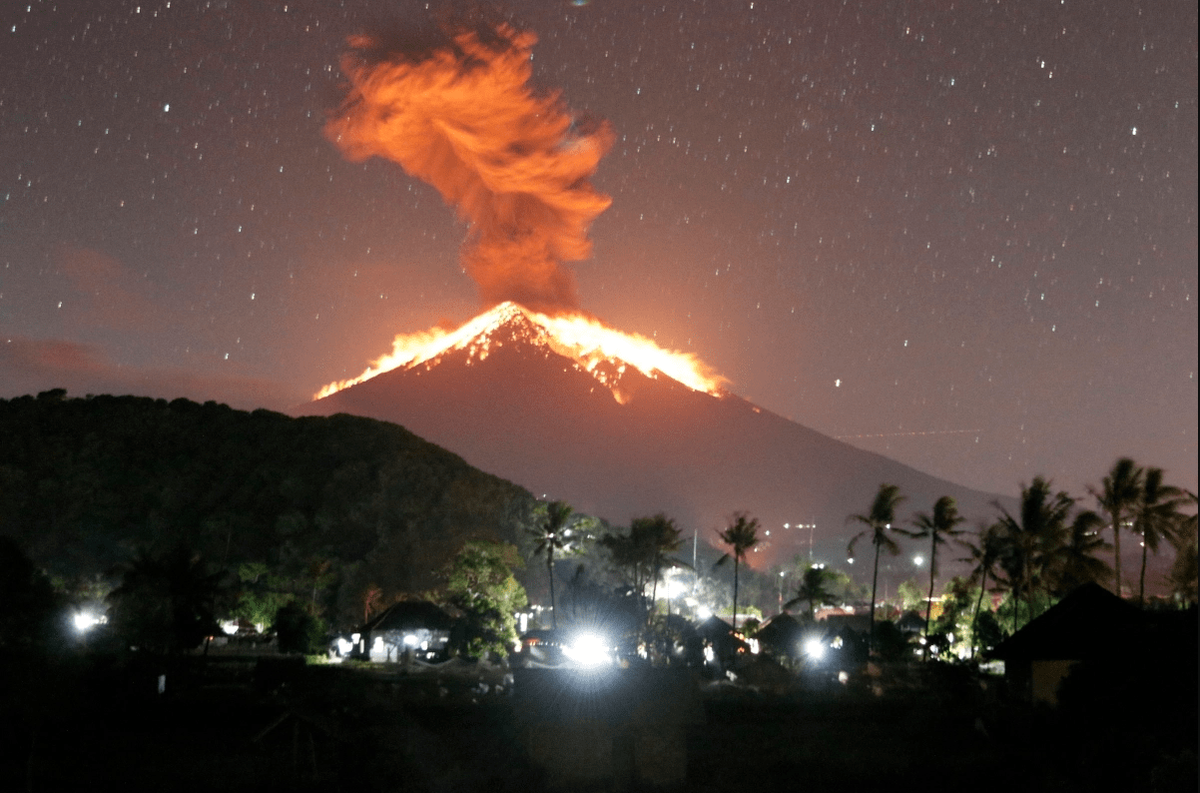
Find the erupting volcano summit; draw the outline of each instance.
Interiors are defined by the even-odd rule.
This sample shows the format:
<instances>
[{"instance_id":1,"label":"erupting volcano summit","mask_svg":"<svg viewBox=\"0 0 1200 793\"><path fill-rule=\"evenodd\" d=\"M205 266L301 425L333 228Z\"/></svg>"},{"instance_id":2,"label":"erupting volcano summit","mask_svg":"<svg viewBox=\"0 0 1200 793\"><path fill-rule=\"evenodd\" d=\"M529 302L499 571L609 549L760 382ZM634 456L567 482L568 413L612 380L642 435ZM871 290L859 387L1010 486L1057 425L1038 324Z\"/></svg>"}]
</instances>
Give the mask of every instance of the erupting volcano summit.
<instances>
[{"instance_id":1,"label":"erupting volcano summit","mask_svg":"<svg viewBox=\"0 0 1200 793\"><path fill-rule=\"evenodd\" d=\"M550 316L529 310L511 302L505 302L478 316L452 331L434 330L398 336L393 340L393 352L377 360L359 377L326 385L314 398L319 399L393 369L430 368L452 352L464 351L467 363L485 360L493 350L506 344L531 344L541 346L571 360L579 371L585 371L610 390L617 402L626 403L629 393L622 389L622 380L631 366L646 377L655 378L662 374L694 390L718 396L724 392L725 380L692 354L663 349L646 337L623 333L579 313Z\"/></svg>"}]
</instances>

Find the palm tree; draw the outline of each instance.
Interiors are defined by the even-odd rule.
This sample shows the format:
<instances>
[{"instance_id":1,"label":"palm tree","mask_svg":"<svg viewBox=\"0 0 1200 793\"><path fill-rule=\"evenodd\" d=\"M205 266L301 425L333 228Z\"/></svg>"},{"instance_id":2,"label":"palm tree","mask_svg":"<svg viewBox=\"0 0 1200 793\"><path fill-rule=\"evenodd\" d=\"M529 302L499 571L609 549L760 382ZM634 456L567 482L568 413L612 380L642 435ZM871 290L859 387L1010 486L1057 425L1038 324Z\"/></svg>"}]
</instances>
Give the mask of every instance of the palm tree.
<instances>
[{"instance_id":1,"label":"palm tree","mask_svg":"<svg viewBox=\"0 0 1200 793\"><path fill-rule=\"evenodd\" d=\"M1120 531L1139 498L1144 476L1143 470L1130 458L1121 458L1116 461L1108 474L1102 481L1101 487L1088 487L1089 491L1096 500L1101 512L1109 518L1113 534L1115 593L1121 598L1122 588L1120 539Z\"/></svg>"},{"instance_id":2,"label":"palm tree","mask_svg":"<svg viewBox=\"0 0 1200 793\"><path fill-rule=\"evenodd\" d=\"M680 560L667 556L678 551L682 545L679 530L672 519L660 513L651 517L638 518L631 522L630 537L639 562L646 566L652 579L652 589L650 614L653 613L657 590L657 584L664 566L681 566L685 564ZM668 595L668 613L670 608Z\"/></svg>"},{"instance_id":3,"label":"palm tree","mask_svg":"<svg viewBox=\"0 0 1200 793\"><path fill-rule=\"evenodd\" d=\"M808 603L810 621L815 622L815 605L818 601L824 604L829 602L835 597L827 586L832 577L830 572L826 570L824 564L809 564L802 574L796 597L783 604L783 610L788 610L804 602Z\"/></svg>"},{"instance_id":4,"label":"palm tree","mask_svg":"<svg viewBox=\"0 0 1200 793\"><path fill-rule=\"evenodd\" d=\"M979 529L979 545L959 539L958 543L968 550L968 556L957 560L973 564L968 580L971 585L979 581L980 589L972 620L972 641L971 658L974 658L978 636L978 617L990 574L995 582L995 568L999 561L1002 551L1002 529L995 523Z\"/></svg>"},{"instance_id":5,"label":"palm tree","mask_svg":"<svg viewBox=\"0 0 1200 793\"><path fill-rule=\"evenodd\" d=\"M1066 492L1051 493L1051 481L1039 476L1034 478L1031 484L1022 488L1019 515L1014 517L998 504L994 504L1001 514L998 524L1002 531L1002 552L999 562L1007 576L1014 600L1014 633L1017 626L1020 597L1026 597L1028 615L1032 618L1032 592L1040 583L1052 553L1063 544L1067 521L1075 502Z\"/></svg>"},{"instance_id":6,"label":"palm tree","mask_svg":"<svg viewBox=\"0 0 1200 793\"><path fill-rule=\"evenodd\" d=\"M572 507L564 501L554 501L546 505L545 518L535 527L528 530L538 542L533 555L545 555L550 588L552 619L552 628L557 630L557 615L555 604L553 565L555 551L565 549L568 545L569 530L567 525L574 514Z\"/></svg>"},{"instance_id":7,"label":"palm tree","mask_svg":"<svg viewBox=\"0 0 1200 793\"><path fill-rule=\"evenodd\" d=\"M1097 552L1111 547L1100 534L1105 519L1096 512L1085 510L1076 514L1066 532L1066 541L1051 553L1048 564L1052 594L1061 597L1088 582L1104 583L1113 575L1111 567L1105 562L1095 556Z\"/></svg>"},{"instance_id":8,"label":"palm tree","mask_svg":"<svg viewBox=\"0 0 1200 793\"><path fill-rule=\"evenodd\" d=\"M1197 552L1198 541L1197 494L1190 491L1185 491L1184 503L1190 502L1192 513L1183 516L1172 542L1176 550L1176 557L1167 579L1173 597L1177 602L1194 603L1197 599L1198 573L1200 569Z\"/></svg>"},{"instance_id":9,"label":"palm tree","mask_svg":"<svg viewBox=\"0 0 1200 793\"><path fill-rule=\"evenodd\" d=\"M741 561L745 559L747 552L758 543L757 530L759 523L757 519L749 517L746 513L734 513L733 519L724 531L718 532L719 539L725 544L730 547L731 551L723 555L716 564L721 565L732 557L735 565L733 599L733 630L737 630L737 602L739 566Z\"/></svg>"},{"instance_id":10,"label":"palm tree","mask_svg":"<svg viewBox=\"0 0 1200 793\"><path fill-rule=\"evenodd\" d=\"M929 647L928 636L936 570L938 545L947 543L945 537L956 537L964 532L954 528L965 520L958 512L955 500L949 496L943 496L935 503L932 515L923 513L914 518L915 531L901 532L916 539L930 538L931 542L930 567L930 581L925 620L925 639L923 653L927 661Z\"/></svg>"},{"instance_id":11,"label":"palm tree","mask_svg":"<svg viewBox=\"0 0 1200 793\"><path fill-rule=\"evenodd\" d=\"M869 651L873 648L879 555L881 549L894 556L899 553L899 546L887 533L895 519L895 508L906 499L900 494L898 485L881 484L868 513L852 515L847 518L847 523L856 522L868 526L848 543L847 554L852 561L855 546L860 539L869 534L875 551L872 585L872 595L870 616Z\"/></svg>"},{"instance_id":12,"label":"palm tree","mask_svg":"<svg viewBox=\"0 0 1200 793\"><path fill-rule=\"evenodd\" d=\"M1133 512L1133 532L1141 536L1142 551L1138 603L1144 605L1145 574L1148 550L1156 553L1161 539L1172 540L1179 529L1183 516L1179 509L1184 503L1184 491L1176 487L1163 484L1163 470L1158 468L1147 468L1144 473L1143 486Z\"/></svg>"}]
</instances>

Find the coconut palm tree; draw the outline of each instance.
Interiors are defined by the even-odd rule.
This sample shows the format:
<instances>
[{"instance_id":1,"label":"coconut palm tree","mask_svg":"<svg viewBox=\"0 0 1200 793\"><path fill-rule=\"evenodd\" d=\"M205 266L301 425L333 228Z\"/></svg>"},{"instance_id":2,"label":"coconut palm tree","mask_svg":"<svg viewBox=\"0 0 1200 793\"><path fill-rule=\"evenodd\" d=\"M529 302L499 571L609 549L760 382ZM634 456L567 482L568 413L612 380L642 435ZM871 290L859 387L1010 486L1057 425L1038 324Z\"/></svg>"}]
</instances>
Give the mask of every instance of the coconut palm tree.
<instances>
[{"instance_id":1,"label":"coconut palm tree","mask_svg":"<svg viewBox=\"0 0 1200 793\"><path fill-rule=\"evenodd\" d=\"M1120 458L1115 462L1107 476L1105 476L1100 487L1088 487L1089 491L1096 500L1100 511L1108 517L1113 534L1115 592L1120 598L1122 594L1120 533L1139 499L1145 472L1131 458Z\"/></svg>"},{"instance_id":2,"label":"coconut palm tree","mask_svg":"<svg viewBox=\"0 0 1200 793\"><path fill-rule=\"evenodd\" d=\"M1063 544L1068 519L1075 502L1064 490L1053 494L1051 481L1038 476L1027 486L1023 486L1018 516L1012 516L998 503L994 504L1001 514L998 524L1002 531L1000 566L1006 574L1014 597L1014 633L1017 627L1020 597L1025 596L1027 603L1027 614L1032 618L1032 593L1041 582L1052 553Z\"/></svg>"},{"instance_id":3,"label":"coconut palm tree","mask_svg":"<svg viewBox=\"0 0 1200 793\"><path fill-rule=\"evenodd\" d=\"M758 520L749 516L743 512L735 513L731 521L724 531L719 531L718 536L722 543L730 547L730 552L726 553L717 561L716 565L720 565L732 558L734 563L733 616L733 630L737 630L737 610L738 578L740 562L745 559L746 555L758 542L757 531L759 524Z\"/></svg>"},{"instance_id":4,"label":"coconut palm tree","mask_svg":"<svg viewBox=\"0 0 1200 793\"><path fill-rule=\"evenodd\" d=\"M1112 569L1107 563L1096 557L1096 553L1111 547L1100 534L1105 522L1103 517L1094 511L1086 510L1076 514L1066 532L1064 543L1052 552L1048 560L1049 577L1052 594L1061 598L1087 582L1106 583L1113 574Z\"/></svg>"},{"instance_id":5,"label":"coconut palm tree","mask_svg":"<svg viewBox=\"0 0 1200 793\"><path fill-rule=\"evenodd\" d=\"M995 582L995 570L1002 552L1002 530L997 524L982 526L978 530L979 545L959 539L958 543L968 550L968 556L957 560L971 563L972 567L968 580L969 584L979 583L980 589L972 619L972 642L971 657L973 661L978 640L978 618L984 594L987 590L988 577L991 576Z\"/></svg>"},{"instance_id":6,"label":"coconut palm tree","mask_svg":"<svg viewBox=\"0 0 1200 793\"><path fill-rule=\"evenodd\" d=\"M1176 550L1176 557L1167 579L1173 598L1180 603L1195 603L1197 599L1198 574L1200 570L1197 549L1198 545L1197 494L1190 491L1185 491L1184 504L1190 504L1192 512L1183 516L1172 542Z\"/></svg>"},{"instance_id":7,"label":"coconut palm tree","mask_svg":"<svg viewBox=\"0 0 1200 793\"><path fill-rule=\"evenodd\" d=\"M872 595L870 616L869 651L873 646L879 557L881 549L894 556L899 553L899 546L887 533L895 519L895 508L905 500L896 485L881 484L868 513L848 516L847 523L855 522L868 526L848 543L847 554L852 561L855 547L860 539L869 535L875 550L872 584Z\"/></svg>"},{"instance_id":8,"label":"coconut palm tree","mask_svg":"<svg viewBox=\"0 0 1200 793\"><path fill-rule=\"evenodd\" d=\"M923 654L927 661L929 647L928 636L937 563L937 554L938 546L947 543L946 537L956 537L964 532L954 528L965 520L958 512L955 499L949 496L943 496L935 503L932 514L920 513L914 519L915 531L901 531L907 536L917 539L931 539L929 592L927 597L924 634L925 638Z\"/></svg>"},{"instance_id":9,"label":"coconut palm tree","mask_svg":"<svg viewBox=\"0 0 1200 793\"><path fill-rule=\"evenodd\" d=\"M809 564L801 575L801 581L796 593L796 597L783 604L783 611L788 610L807 601L809 609L809 620L815 623L815 604L820 601L823 605L833 600L834 595L830 588L833 573L825 569L825 564Z\"/></svg>"},{"instance_id":10,"label":"coconut palm tree","mask_svg":"<svg viewBox=\"0 0 1200 793\"><path fill-rule=\"evenodd\" d=\"M1148 550L1156 552L1162 539L1173 540L1184 517L1180 510L1185 502L1184 491L1176 487L1164 484L1162 468L1145 468L1141 491L1133 512L1133 532L1141 537L1142 550L1138 602L1144 606L1145 574Z\"/></svg>"},{"instance_id":11,"label":"coconut palm tree","mask_svg":"<svg viewBox=\"0 0 1200 793\"><path fill-rule=\"evenodd\" d=\"M651 606L649 613L653 614L657 591L657 584L664 567L688 566L683 562L670 556L678 551L682 545L679 530L672 519L661 513L650 517L638 518L631 522L630 538L639 562L647 568L652 581Z\"/></svg>"},{"instance_id":12,"label":"coconut palm tree","mask_svg":"<svg viewBox=\"0 0 1200 793\"><path fill-rule=\"evenodd\" d=\"M557 630L557 612L555 606L555 596L553 566L555 552L567 549L569 532L568 525L574 514L572 507L564 501L555 501L547 504L544 518L533 528L528 530L538 542L533 555L545 555L550 588L552 619L552 627Z\"/></svg>"}]
</instances>

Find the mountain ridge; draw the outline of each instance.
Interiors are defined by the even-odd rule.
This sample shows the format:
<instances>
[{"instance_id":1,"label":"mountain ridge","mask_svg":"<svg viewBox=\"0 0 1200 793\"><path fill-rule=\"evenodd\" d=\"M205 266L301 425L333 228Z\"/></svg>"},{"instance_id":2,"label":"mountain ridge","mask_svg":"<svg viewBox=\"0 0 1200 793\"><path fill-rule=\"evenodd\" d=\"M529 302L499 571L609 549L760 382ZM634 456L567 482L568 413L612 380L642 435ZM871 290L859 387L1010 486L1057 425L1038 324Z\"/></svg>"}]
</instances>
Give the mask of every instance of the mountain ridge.
<instances>
[{"instance_id":1,"label":"mountain ridge","mask_svg":"<svg viewBox=\"0 0 1200 793\"><path fill-rule=\"evenodd\" d=\"M576 509L622 525L635 516L666 512L684 529L702 532L711 545L730 514L743 509L760 519L762 542L750 561L756 567L787 563L796 554L819 546L824 559L844 558L847 515L866 511L880 483L897 484L909 498L897 520L902 523L910 512L929 510L940 495L953 495L968 520L994 515L993 501L1010 505L1011 499L947 482L877 454L856 448L766 410L726 390L716 395L691 388L664 374L649 376L616 360L616 384L606 384L588 367L529 337L520 321L511 328L509 343L494 343L503 336L493 333L486 355L472 356L469 348L447 351L431 363L388 371L291 411L295 415L355 414L400 424L421 437L459 454L472 465L525 487L536 495L569 501ZM816 523L817 529L794 530L795 525Z\"/></svg>"}]
</instances>

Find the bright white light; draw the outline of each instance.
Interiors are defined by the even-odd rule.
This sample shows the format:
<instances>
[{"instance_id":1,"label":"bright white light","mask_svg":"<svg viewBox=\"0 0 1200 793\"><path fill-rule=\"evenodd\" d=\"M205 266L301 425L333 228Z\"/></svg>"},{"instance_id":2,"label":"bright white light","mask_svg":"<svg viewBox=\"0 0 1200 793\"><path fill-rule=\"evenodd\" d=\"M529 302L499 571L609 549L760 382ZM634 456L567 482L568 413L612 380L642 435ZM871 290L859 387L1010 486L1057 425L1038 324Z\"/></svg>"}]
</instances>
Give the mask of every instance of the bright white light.
<instances>
[{"instance_id":1,"label":"bright white light","mask_svg":"<svg viewBox=\"0 0 1200 793\"><path fill-rule=\"evenodd\" d=\"M700 605L696 610L697 617L701 620L705 620L712 616L712 610L706 606Z\"/></svg>"},{"instance_id":2,"label":"bright white light","mask_svg":"<svg viewBox=\"0 0 1200 793\"><path fill-rule=\"evenodd\" d=\"M238 622L235 620L225 620L220 622L220 627L223 632L228 635L233 635L237 633L238 629Z\"/></svg>"},{"instance_id":3,"label":"bright white light","mask_svg":"<svg viewBox=\"0 0 1200 793\"><path fill-rule=\"evenodd\" d=\"M825 644L819 639L810 639L805 643L804 648L806 654L814 660L819 660L825 655Z\"/></svg>"},{"instance_id":4,"label":"bright white light","mask_svg":"<svg viewBox=\"0 0 1200 793\"><path fill-rule=\"evenodd\" d=\"M566 657L581 666L588 667L606 665L611 662L605 638L595 633L581 633L576 636L570 645L564 647L563 652Z\"/></svg>"},{"instance_id":5,"label":"bright white light","mask_svg":"<svg viewBox=\"0 0 1200 793\"><path fill-rule=\"evenodd\" d=\"M413 648L418 645L418 637L412 634L408 634L403 637L403 644L407 647Z\"/></svg>"},{"instance_id":6,"label":"bright white light","mask_svg":"<svg viewBox=\"0 0 1200 793\"><path fill-rule=\"evenodd\" d=\"M923 564L924 560L923 556L919 555L913 556L913 561L914 565L919 566Z\"/></svg>"},{"instance_id":7,"label":"bright white light","mask_svg":"<svg viewBox=\"0 0 1200 793\"><path fill-rule=\"evenodd\" d=\"M73 620L74 625L77 630L82 633L86 632L96 625L106 622L106 618L102 616L97 616L93 613L84 611L85 612L78 612L74 615Z\"/></svg>"}]
</instances>

